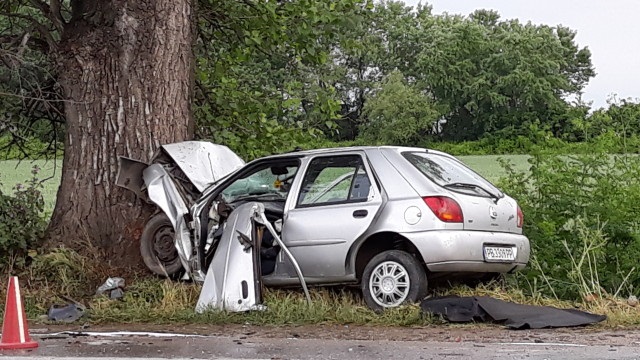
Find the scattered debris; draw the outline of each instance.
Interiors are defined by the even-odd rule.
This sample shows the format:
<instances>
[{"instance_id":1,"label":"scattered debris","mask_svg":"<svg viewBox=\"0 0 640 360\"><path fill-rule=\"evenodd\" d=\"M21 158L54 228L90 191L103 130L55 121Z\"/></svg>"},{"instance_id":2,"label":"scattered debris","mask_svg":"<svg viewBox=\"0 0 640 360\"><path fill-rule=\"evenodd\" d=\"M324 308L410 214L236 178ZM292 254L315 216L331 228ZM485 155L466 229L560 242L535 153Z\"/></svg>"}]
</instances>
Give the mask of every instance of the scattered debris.
<instances>
[{"instance_id":1,"label":"scattered debris","mask_svg":"<svg viewBox=\"0 0 640 360\"><path fill-rule=\"evenodd\" d=\"M108 292L110 299L121 299L124 295L125 279L118 277L110 277L96 290L96 295L100 295L104 294Z\"/></svg>"},{"instance_id":2,"label":"scattered debris","mask_svg":"<svg viewBox=\"0 0 640 360\"><path fill-rule=\"evenodd\" d=\"M469 322L473 321L502 323L512 329L533 329L582 326L604 321L606 316L593 314L574 309L561 309L545 306L523 305L482 296L474 297L461 297L452 296L448 297L437 297L424 300L420 305L423 311L444 317L449 322Z\"/></svg>"},{"instance_id":3,"label":"scattered debris","mask_svg":"<svg viewBox=\"0 0 640 360\"><path fill-rule=\"evenodd\" d=\"M71 304L63 305L52 305L49 309L47 315L47 320L58 322L71 323L76 321L85 315L85 307L75 303Z\"/></svg>"},{"instance_id":4,"label":"scattered debris","mask_svg":"<svg viewBox=\"0 0 640 360\"><path fill-rule=\"evenodd\" d=\"M143 336L161 338L184 337L197 338L203 338L210 337L205 335L193 334L154 332L128 331L97 332L69 331L63 331L59 332L49 333L37 335L41 337L63 336L78 337L111 337L134 336Z\"/></svg>"}]
</instances>

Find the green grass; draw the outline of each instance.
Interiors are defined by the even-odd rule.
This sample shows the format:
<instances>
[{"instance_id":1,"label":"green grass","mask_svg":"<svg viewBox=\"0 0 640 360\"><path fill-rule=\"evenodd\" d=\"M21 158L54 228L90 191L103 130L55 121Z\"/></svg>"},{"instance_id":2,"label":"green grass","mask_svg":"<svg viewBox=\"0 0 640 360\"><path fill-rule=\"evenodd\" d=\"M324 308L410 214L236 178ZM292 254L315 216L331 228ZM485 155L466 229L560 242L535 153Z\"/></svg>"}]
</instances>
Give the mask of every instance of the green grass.
<instances>
[{"instance_id":1,"label":"green grass","mask_svg":"<svg viewBox=\"0 0 640 360\"><path fill-rule=\"evenodd\" d=\"M198 314L193 310L201 289L200 285L152 278L134 279L126 288L123 301L111 300L105 297L95 297L75 298L89 308L87 320L93 324L134 323L167 324L243 324L281 326L286 325L342 324L385 326L425 326L447 324L441 318L424 313L417 304L406 305L377 313L367 308L359 294L349 288L311 288L312 303L308 304L302 292L290 289L286 290L263 288L265 311L255 311L240 313L213 311ZM594 326L600 328L637 327L640 323L637 308L627 305L625 300L610 297L589 301L566 301L527 295L521 290L504 282L493 282L472 288L460 285L449 288L432 289L431 296L486 296L517 303L571 309L578 309L607 316L607 320ZM65 294L63 290L38 286L24 289L28 318L35 319L44 313L58 294ZM47 322L39 318L38 322Z\"/></svg>"},{"instance_id":2,"label":"green grass","mask_svg":"<svg viewBox=\"0 0 640 360\"><path fill-rule=\"evenodd\" d=\"M23 183L30 178L32 166L36 165L40 167L41 171L38 176L41 179L49 179L43 181L43 192L45 200L45 212L51 213L53 209L58 185L60 181L62 161L28 160L20 162L15 160L0 161L0 190L5 193L10 193L13 188L16 184ZM499 178L505 174L498 161L498 158L503 158L508 160L515 164L515 168L521 170L527 169L528 165L527 161L528 155L487 155L485 156L461 156L458 158L486 178L492 182L496 182Z\"/></svg>"},{"instance_id":3,"label":"green grass","mask_svg":"<svg viewBox=\"0 0 640 360\"><path fill-rule=\"evenodd\" d=\"M484 155L480 156L459 156L458 158L470 167L488 180L494 183L498 181L502 177L506 175L506 173L499 163L498 159L501 158L511 162L516 170L525 171L529 169L528 155Z\"/></svg>"},{"instance_id":4,"label":"green grass","mask_svg":"<svg viewBox=\"0 0 640 360\"><path fill-rule=\"evenodd\" d=\"M37 166L41 169L37 177L42 181L43 189L42 189L45 202L45 213L50 214L53 210L55 203L55 198L58 186L60 182L62 161L30 160L19 161L17 160L0 161L0 189L3 193L8 194L12 193L13 188L18 184L23 184L32 177L31 171L33 167Z\"/></svg>"}]
</instances>

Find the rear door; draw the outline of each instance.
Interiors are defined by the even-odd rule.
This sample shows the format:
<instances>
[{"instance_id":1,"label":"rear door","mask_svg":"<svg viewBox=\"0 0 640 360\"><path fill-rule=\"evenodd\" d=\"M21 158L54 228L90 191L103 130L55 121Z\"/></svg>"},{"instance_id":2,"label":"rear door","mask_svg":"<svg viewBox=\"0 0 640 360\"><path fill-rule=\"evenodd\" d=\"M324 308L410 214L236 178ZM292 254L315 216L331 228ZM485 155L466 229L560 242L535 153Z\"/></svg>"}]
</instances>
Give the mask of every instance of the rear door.
<instances>
[{"instance_id":1,"label":"rear door","mask_svg":"<svg viewBox=\"0 0 640 360\"><path fill-rule=\"evenodd\" d=\"M294 205L285 215L282 237L299 264L305 277L320 277L327 278L345 276L346 255L352 243L369 228L382 203L380 192L372 176L371 170L363 154L355 152L329 156L316 156L309 161L300 185Z\"/></svg>"}]
</instances>

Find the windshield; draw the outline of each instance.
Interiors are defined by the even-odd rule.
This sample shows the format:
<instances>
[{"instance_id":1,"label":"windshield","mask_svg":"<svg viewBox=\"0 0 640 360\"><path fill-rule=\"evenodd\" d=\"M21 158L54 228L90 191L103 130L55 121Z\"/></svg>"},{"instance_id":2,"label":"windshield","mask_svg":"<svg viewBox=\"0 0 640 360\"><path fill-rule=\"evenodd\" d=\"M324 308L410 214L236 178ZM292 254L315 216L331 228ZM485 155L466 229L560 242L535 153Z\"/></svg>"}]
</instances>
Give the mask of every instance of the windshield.
<instances>
[{"instance_id":1,"label":"windshield","mask_svg":"<svg viewBox=\"0 0 640 360\"><path fill-rule=\"evenodd\" d=\"M225 188L221 193L222 197L226 202L230 203L247 198L257 197L261 198L286 199L291 181L297 171L298 166L271 166L257 169L256 171L234 181Z\"/></svg>"},{"instance_id":2,"label":"windshield","mask_svg":"<svg viewBox=\"0 0 640 360\"><path fill-rule=\"evenodd\" d=\"M406 152L402 155L423 174L432 181L441 186L456 191L474 195L493 197L500 197L504 196L502 192L478 174L457 160L443 155L425 152Z\"/></svg>"}]
</instances>

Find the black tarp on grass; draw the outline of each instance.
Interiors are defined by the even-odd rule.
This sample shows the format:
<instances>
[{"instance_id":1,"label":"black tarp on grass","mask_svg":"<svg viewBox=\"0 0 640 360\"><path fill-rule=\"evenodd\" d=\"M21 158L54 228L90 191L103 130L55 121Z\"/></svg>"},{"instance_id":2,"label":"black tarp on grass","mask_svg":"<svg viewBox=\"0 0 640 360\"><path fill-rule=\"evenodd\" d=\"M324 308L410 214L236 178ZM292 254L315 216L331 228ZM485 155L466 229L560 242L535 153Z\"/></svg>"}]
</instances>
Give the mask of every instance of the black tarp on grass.
<instances>
[{"instance_id":1,"label":"black tarp on grass","mask_svg":"<svg viewBox=\"0 0 640 360\"><path fill-rule=\"evenodd\" d=\"M501 323L512 329L534 329L581 326L592 324L605 320L606 316L593 314L574 309L561 309L545 306L523 305L482 296L474 297L460 297L450 296L426 299L421 304L421 309L425 312L443 316L445 320L452 322L492 322Z\"/></svg>"}]
</instances>

